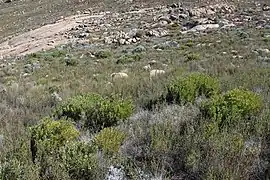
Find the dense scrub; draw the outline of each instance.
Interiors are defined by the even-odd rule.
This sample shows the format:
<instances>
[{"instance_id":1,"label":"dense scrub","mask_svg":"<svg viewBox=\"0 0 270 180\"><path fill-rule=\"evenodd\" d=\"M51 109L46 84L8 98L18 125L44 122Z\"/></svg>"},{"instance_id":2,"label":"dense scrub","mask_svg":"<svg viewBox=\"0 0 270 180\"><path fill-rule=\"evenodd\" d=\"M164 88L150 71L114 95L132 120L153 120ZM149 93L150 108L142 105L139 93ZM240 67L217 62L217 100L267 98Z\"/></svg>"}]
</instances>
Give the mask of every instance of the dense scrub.
<instances>
[{"instance_id":1,"label":"dense scrub","mask_svg":"<svg viewBox=\"0 0 270 180\"><path fill-rule=\"evenodd\" d=\"M269 179L270 135L269 85L270 74L269 67L259 62L257 56L245 48L251 44L253 49L267 46L269 41L262 35L266 32L250 30L249 36L253 38L242 40L235 32L197 37L184 38L180 35L173 36L183 46L179 48L167 48L157 51L147 46L147 52L129 55L126 51L133 51L132 47L123 50L123 47L95 51L98 57L91 57L87 51L68 46L31 55L17 64L24 69L26 64L40 62L41 69L32 73L23 79L17 73L12 74L6 68L1 75L1 81L7 89L0 89L0 180L31 179L109 179L111 169L120 176L129 179L218 179ZM157 63L152 63L153 69L166 69L164 77L149 79L149 72L142 69L151 59L156 59ZM110 73L123 71L128 73L129 80L117 83L111 83ZM244 58L235 59L230 56L231 49L237 49L240 54L245 54ZM66 53L72 54L76 64L65 61ZM211 46L196 46L203 43L215 45ZM158 105L153 108L145 108L145 103L149 106ZM214 43L218 39L223 42ZM56 94L62 98L55 98Z\"/></svg>"}]
</instances>

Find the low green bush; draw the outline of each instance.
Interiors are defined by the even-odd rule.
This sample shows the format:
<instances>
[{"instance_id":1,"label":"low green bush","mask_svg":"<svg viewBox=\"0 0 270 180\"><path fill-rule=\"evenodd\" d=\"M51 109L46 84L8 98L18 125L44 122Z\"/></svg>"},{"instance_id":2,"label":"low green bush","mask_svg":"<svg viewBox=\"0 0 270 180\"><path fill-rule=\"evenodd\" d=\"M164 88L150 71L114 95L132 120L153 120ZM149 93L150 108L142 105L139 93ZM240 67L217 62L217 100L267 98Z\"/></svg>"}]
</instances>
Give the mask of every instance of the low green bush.
<instances>
[{"instance_id":1,"label":"low green bush","mask_svg":"<svg viewBox=\"0 0 270 180\"><path fill-rule=\"evenodd\" d=\"M87 143L83 142L72 142L68 143L60 149L60 157L61 161L69 175L71 179L81 179L79 180L97 179L99 175L100 176L102 171L100 169L97 157L97 149L93 146Z\"/></svg>"},{"instance_id":2,"label":"low green bush","mask_svg":"<svg viewBox=\"0 0 270 180\"><path fill-rule=\"evenodd\" d=\"M254 115L261 109L262 105L262 101L259 95L247 90L238 89L234 89L227 92L227 93L223 95L219 95L214 97L210 100L208 102L204 103L202 107L208 116L209 116L215 120L219 123L219 126L223 126L225 124L230 124L236 121L240 118L247 117Z\"/></svg>"},{"instance_id":3,"label":"low green bush","mask_svg":"<svg viewBox=\"0 0 270 180\"><path fill-rule=\"evenodd\" d=\"M90 93L90 94L79 95L71 98L65 103L60 106L56 111L56 113L59 118L65 116L72 119L76 121L82 120L83 125L87 128L91 130L99 130L104 127L109 127L114 125L118 123L119 121L127 119L133 112L134 106L131 100L124 100L119 98L103 97L99 95Z\"/></svg>"},{"instance_id":4,"label":"low green bush","mask_svg":"<svg viewBox=\"0 0 270 180\"><path fill-rule=\"evenodd\" d=\"M119 58L116 62L116 64L124 64L140 61L141 59L141 55L137 54L127 54L125 55L124 55L120 57Z\"/></svg>"},{"instance_id":5,"label":"low green bush","mask_svg":"<svg viewBox=\"0 0 270 180\"><path fill-rule=\"evenodd\" d=\"M198 61L200 58L200 54L196 53L188 53L186 56L186 62L193 61Z\"/></svg>"},{"instance_id":6,"label":"low green bush","mask_svg":"<svg viewBox=\"0 0 270 180\"><path fill-rule=\"evenodd\" d=\"M100 95L96 94L89 93L89 94L78 95L70 98L64 103L59 106L56 110L55 114L60 118L64 116L65 116L72 119L77 122L77 121L81 120L83 115L85 114L88 109L94 108L97 102L102 101L102 97Z\"/></svg>"},{"instance_id":7,"label":"low green bush","mask_svg":"<svg viewBox=\"0 0 270 180\"><path fill-rule=\"evenodd\" d=\"M66 120L58 120L56 121L49 118L45 118L41 123L31 128L31 130L32 136L37 143L42 145L47 148L52 148L59 147L65 144L66 142L74 140L79 137L79 132L71 122Z\"/></svg>"},{"instance_id":8,"label":"low green bush","mask_svg":"<svg viewBox=\"0 0 270 180\"><path fill-rule=\"evenodd\" d=\"M94 142L96 146L100 148L106 154L115 154L119 152L119 149L126 137L126 134L123 132L115 128L111 128L105 128L99 132L95 138Z\"/></svg>"},{"instance_id":9,"label":"low green bush","mask_svg":"<svg viewBox=\"0 0 270 180\"><path fill-rule=\"evenodd\" d=\"M169 102L174 102L179 104L183 104L189 102L193 103L196 99L199 96L203 95L207 98L209 98L214 95L219 93L220 91L220 86L218 80L206 74L200 73L193 73L183 78L178 78L172 81L167 88L168 92L166 96L166 100Z\"/></svg>"},{"instance_id":10,"label":"low green bush","mask_svg":"<svg viewBox=\"0 0 270 180\"><path fill-rule=\"evenodd\" d=\"M112 56L112 52L107 50L102 50L95 53L96 58L100 59L104 59L108 58Z\"/></svg>"}]
</instances>

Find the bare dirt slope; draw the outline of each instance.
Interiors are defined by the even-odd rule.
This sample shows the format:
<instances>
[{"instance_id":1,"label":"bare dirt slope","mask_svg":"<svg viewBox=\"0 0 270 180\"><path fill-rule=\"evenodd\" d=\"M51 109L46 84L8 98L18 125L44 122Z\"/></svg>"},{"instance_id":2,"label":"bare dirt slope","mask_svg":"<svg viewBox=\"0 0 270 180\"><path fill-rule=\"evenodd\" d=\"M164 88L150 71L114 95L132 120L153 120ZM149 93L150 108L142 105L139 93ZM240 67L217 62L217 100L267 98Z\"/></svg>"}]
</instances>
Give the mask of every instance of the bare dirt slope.
<instances>
[{"instance_id":1,"label":"bare dirt slope","mask_svg":"<svg viewBox=\"0 0 270 180\"><path fill-rule=\"evenodd\" d=\"M85 19L96 18L101 18L103 15L76 15L78 16L73 16L65 18L55 23L46 25L14 37L0 44L0 55L2 58L8 56L12 56L16 55L18 56L35 52L52 48L60 44L64 44L71 40L64 36L65 32L69 30L73 27L79 22Z\"/></svg>"}]
</instances>

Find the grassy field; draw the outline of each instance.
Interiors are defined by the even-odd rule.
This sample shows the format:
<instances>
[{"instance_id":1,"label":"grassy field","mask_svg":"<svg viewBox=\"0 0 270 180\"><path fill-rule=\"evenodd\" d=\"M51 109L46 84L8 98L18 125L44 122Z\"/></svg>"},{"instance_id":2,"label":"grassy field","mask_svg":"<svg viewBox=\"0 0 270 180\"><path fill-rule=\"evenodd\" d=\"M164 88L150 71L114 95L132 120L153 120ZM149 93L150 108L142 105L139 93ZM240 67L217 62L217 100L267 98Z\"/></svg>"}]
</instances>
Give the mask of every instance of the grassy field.
<instances>
[{"instance_id":1,"label":"grassy field","mask_svg":"<svg viewBox=\"0 0 270 180\"><path fill-rule=\"evenodd\" d=\"M62 45L46 52L39 52L17 59L11 58L4 61L9 66L1 66L0 77L0 179L105 179L108 175L108 167L114 166L114 171L119 171L127 179L236 179L269 179L269 153L270 113L269 109L270 95L270 54L265 50L270 47L270 29L257 29L249 25L236 29L212 31L203 35L189 34L180 34L178 28L168 25L169 35L157 40L143 41L134 45L77 44L77 43ZM73 2L49 1L29 2L15 2L13 7L9 4L0 5L0 30L1 38L25 31L30 23L32 28L39 26L43 23L49 22L62 15L68 15L82 8L92 7L92 2L84 1L75 6ZM165 75L150 79L148 71L142 68L155 60L151 68L165 70ZM129 78L113 83L111 74L115 72L126 72ZM165 46L159 49L153 47L169 41L177 43L179 47ZM11 16L14 12L18 12L24 9L25 14ZM169 95L176 97L173 101ZM11 26L14 22L18 26ZM59 12L60 5L63 10ZM72 57L67 59L67 55Z\"/></svg>"}]
</instances>

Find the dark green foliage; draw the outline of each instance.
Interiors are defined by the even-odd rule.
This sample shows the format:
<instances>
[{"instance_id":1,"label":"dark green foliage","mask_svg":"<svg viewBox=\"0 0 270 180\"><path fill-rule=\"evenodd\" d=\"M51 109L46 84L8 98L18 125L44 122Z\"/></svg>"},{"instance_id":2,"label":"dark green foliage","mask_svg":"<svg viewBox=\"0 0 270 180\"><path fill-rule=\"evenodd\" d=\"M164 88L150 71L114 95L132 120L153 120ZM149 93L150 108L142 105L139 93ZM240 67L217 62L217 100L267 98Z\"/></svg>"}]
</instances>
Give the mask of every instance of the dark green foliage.
<instances>
[{"instance_id":1,"label":"dark green foliage","mask_svg":"<svg viewBox=\"0 0 270 180\"><path fill-rule=\"evenodd\" d=\"M96 58L101 59L105 59L111 57L112 55L111 51L106 50L102 50L95 53Z\"/></svg>"},{"instance_id":2,"label":"dark green foliage","mask_svg":"<svg viewBox=\"0 0 270 180\"><path fill-rule=\"evenodd\" d=\"M234 89L230 91L223 95L219 95L214 97L203 105L203 108L206 112L208 116L219 122L219 125L222 126L225 124L230 124L236 121L237 119L245 117L249 117L256 114L260 110L262 106L262 102L260 96L252 92L247 90L238 89Z\"/></svg>"},{"instance_id":3,"label":"dark green foliage","mask_svg":"<svg viewBox=\"0 0 270 180\"><path fill-rule=\"evenodd\" d=\"M138 54L133 54L131 55L124 55L119 58L116 62L118 64L125 64L134 62L139 61L141 60L141 56Z\"/></svg>"},{"instance_id":4,"label":"dark green foliage","mask_svg":"<svg viewBox=\"0 0 270 180\"><path fill-rule=\"evenodd\" d=\"M61 116L65 116L74 120L74 121L78 121L82 119L83 118L82 116L89 110L87 109L92 109L96 106L97 102L102 101L103 98L100 95L96 94L85 94L81 95L78 95L68 99L66 102L59 106L56 110L56 116L57 114L59 119Z\"/></svg>"},{"instance_id":5,"label":"dark green foliage","mask_svg":"<svg viewBox=\"0 0 270 180\"><path fill-rule=\"evenodd\" d=\"M79 62L78 61L75 57L71 57L67 59L65 59L66 66L74 66L78 65Z\"/></svg>"},{"instance_id":6,"label":"dark green foliage","mask_svg":"<svg viewBox=\"0 0 270 180\"><path fill-rule=\"evenodd\" d=\"M101 97L100 95L90 93L90 94L79 95L69 99L67 102L63 104L57 109L56 113L58 117L65 116L74 120L75 121L83 120L84 126L92 130L98 130L103 127L109 127L114 125L118 123L119 121L124 120L130 116L134 108L133 103L129 100L125 100L118 98Z\"/></svg>"},{"instance_id":7,"label":"dark green foliage","mask_svg":"<svg viewBox=\"0 0 270 180\"><path fill-rule=\"evenodd\" d=\"M200 59L200 55L197 53L188 53L186 56L186 62L192 61L196 61Z\"/></svg>"},{"instance_id":8,"label":"dark green foliage","mask_svg":"<svg viewBox=\"0 0 270 180\"><path fill-rule=\"evenodd\" d=\"M169 85L167 89L168 89L168 94L167 92L166 98L168 102L175 102L180 104L189 102L193 103L197 97L203 95L207 98L208 98L218 93L219 93L220 89L219 83L217 79L210 76L206 74L198 73L193 73L183 78L178 78L172 81Z\"/></svg>"}]
</instances>

